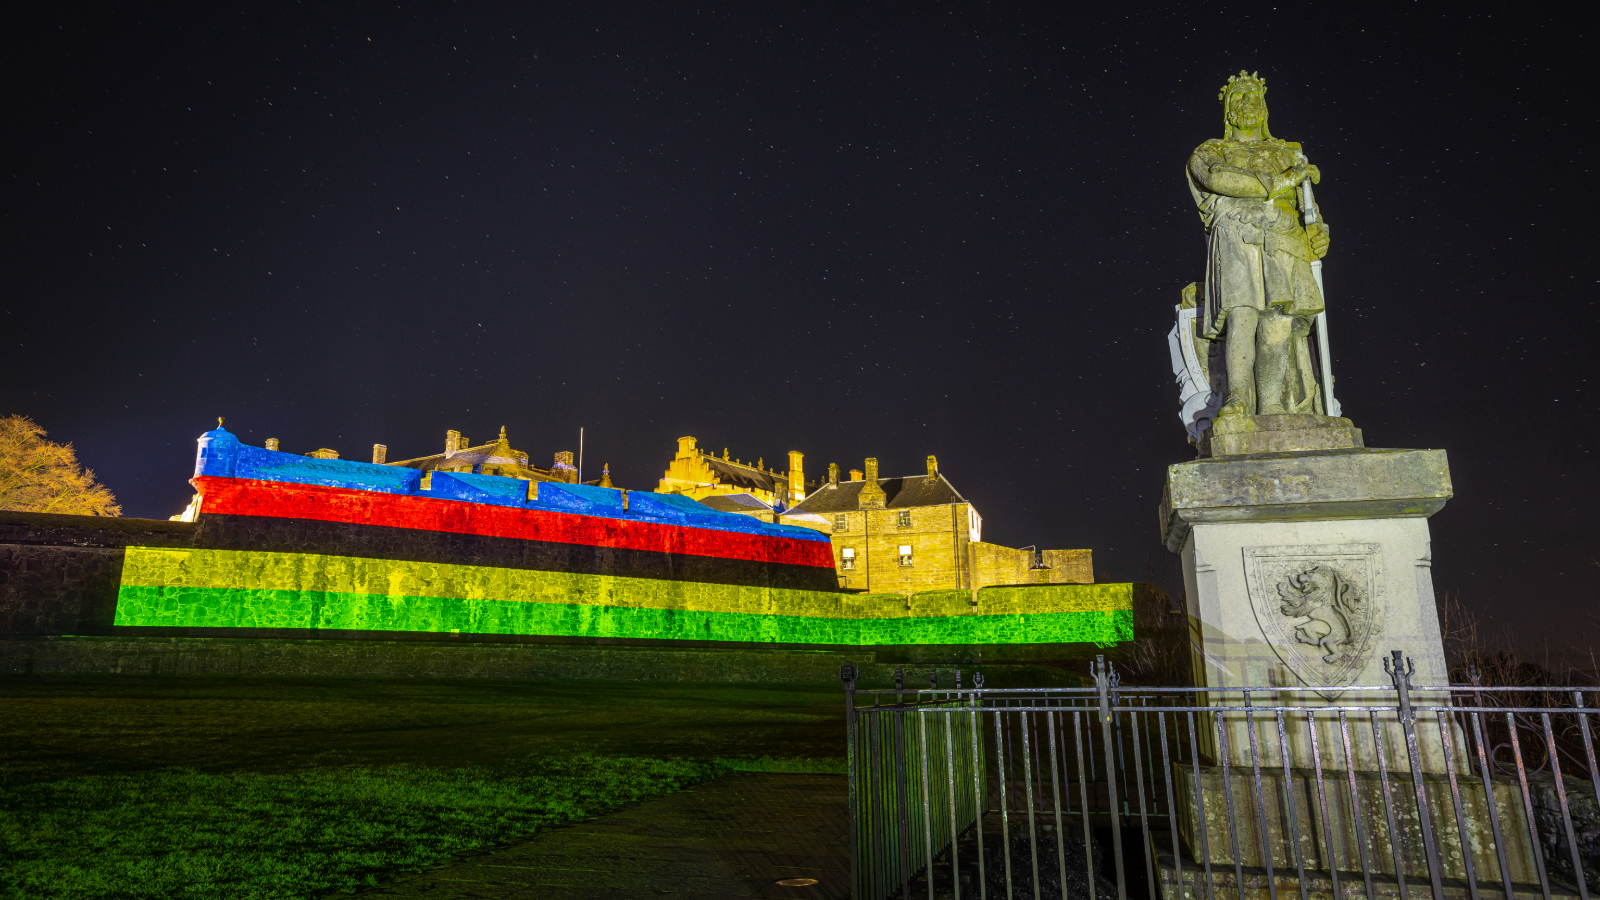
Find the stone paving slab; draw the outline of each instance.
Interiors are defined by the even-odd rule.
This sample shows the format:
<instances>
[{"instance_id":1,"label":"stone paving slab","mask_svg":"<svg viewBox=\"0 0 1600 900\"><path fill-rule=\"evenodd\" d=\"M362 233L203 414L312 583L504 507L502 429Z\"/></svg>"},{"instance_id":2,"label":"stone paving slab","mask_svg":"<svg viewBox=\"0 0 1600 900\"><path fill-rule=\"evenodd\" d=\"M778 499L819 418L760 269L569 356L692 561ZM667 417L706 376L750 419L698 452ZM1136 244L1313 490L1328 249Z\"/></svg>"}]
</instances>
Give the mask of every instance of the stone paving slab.
<instances>
[{"instance_id":1,"label":"stone paving slab","mask_svg":"<svg viewBox=\"0 0 1600 900\"><path fill-rule=\"evenodd\" d=\"M845 776L749 773L728 776L618 813L542 834L522 843L471 858L362 893L363 897L412 898L416 900L621 900L668 895L690 898L781 898L843 900L849 897L849 841L848 788ZM817 878L816 886L790 887L776 884L781 878Z\"/></svg>"}]
</instances>

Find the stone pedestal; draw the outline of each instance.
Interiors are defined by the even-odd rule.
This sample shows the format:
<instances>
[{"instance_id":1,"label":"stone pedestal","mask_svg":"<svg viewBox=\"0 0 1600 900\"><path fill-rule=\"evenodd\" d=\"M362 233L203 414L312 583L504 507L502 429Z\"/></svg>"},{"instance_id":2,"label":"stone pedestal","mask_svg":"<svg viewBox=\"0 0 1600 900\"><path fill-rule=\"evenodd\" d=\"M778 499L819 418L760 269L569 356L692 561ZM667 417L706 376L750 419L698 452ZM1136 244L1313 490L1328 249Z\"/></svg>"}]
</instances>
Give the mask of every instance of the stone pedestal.
<instances>
[{"instance_id":1,"label":"stone pedestal","mask_svg":"<svg viewBox=\"0 0 1600 900\"><path fill-rule=\"evenodd\" d=\"M1287 780L1281 771L1264 773L1259 798L1249 773L1234 772L1226 780L1218 767L1201 767L1199 778L1181 763L1172 769L1178 796L1202 798L1204 815L1193 801L1180 805L1176 823L1190 861L1230 870L1236 861L1245 868L1266 868L1265 848L1277 872L1294 872L1298 861L1311 871L1369 872L1394 877L1398 869L1424 893L1430 875L1410 774L1390 776L1387 792L1382 778L1375 772L1324 772L1320 784L1312 772L1296 771ZM1485 835L1469 834L1465 847L1451 818L1433 820L1442 879L1466 879L1470 856L1473 873L1480 881L1498 886L1502 881L1498 850L1504 850L1508 875L1513 883L1538 884L1539 874L1520 793L1512 781L1495 781L1486 793L1480 778L1458 774L1464 817L1471 822L1489 822L1488 801L1492 795L1505 844L1499 848ZM1429 809L1453 814L1450 781L1443 775L1425 775L1423 781ZM1287 827L1286 808L1294 809L1294 827ZM1392 809L1393 832L1386 809Z\"/></svg>"},{"instance_id":2,"label":"stone pedestal","mask_svg":"<svg viewBox=\"0 0 1600 900\"><path fill-rule=\"evenodd\" d=\"M1208 456L1226 456L1274 452L1358 448L1364 447L1361 431L1347 418L1299 414L1232 416L1214 420L1208 432Z\"/></svg>"},{"instance_id":3,"label":"stone pedestal","mask_svg":"<svg viewBox=\"0 0 1600 900\"><path fill-rule=\"evenodd\" d=\"M1317 693L1252 695L1258 704L1393 703L1393 691L1369 696L1350 687L1392 684L1382 662L1391 650L1400 650L1415 661L1414 685L1445 685L1448 680L1432 585L1428 517L1442 508L1452 493L1445 451L1369 449L1354 446L1215 456L1169 467L1160 517L1165 545L1183 558L1195 685L1211 687L1310 687ZM1214 426L1213 449L1266 443L1300 449L1304 443L1358 443L1361 435L1345 419L1299 416L1221 418ZM1249 734L1230 730L1227 760L1249 766ZM1275 728L1259 740L1262 765L1282 765ZM1321 743L1324 766L1341 770L1350 763L1333 755L1338 735L1331 733ZM1308 765L1306 734L1288 735L1295 766ZM1405 769L1404 743L1387 743L1391 767ZM1353 769L1377 769L1376 761L1357 750ZM1322 419L1326 428L1276 427L1307 424L1292 420ZM1430 752L1424 771L1442 770L1436 753ZM1212 738L1209 754L1223 753ZM1372 741L1361 743L1372 754Z\"/></svg>"}]
</instances>

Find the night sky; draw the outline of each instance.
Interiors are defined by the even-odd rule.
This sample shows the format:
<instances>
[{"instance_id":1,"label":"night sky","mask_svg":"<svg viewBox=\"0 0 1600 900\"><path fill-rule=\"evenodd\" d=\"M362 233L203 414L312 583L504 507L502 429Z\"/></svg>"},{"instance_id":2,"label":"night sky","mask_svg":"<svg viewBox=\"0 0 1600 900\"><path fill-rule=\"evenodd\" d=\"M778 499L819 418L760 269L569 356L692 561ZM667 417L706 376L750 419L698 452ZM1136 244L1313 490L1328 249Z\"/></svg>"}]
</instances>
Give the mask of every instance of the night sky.
<instances>
[{"instance_id":1,"label":"night sky","mask_svg":"<svg viewBox=\"0 0 1600 900\"><path fill-rule=\"evenodd\" d=\"M585 478L608 462L618 486L653 489L682 434L748 462L803 451L811 478L876 455L886 475L921 473L928 453L985 518L985 539L1012 546L1092 547L1100 579L1177 581L1175 559L1159 545L1156 510L1166 465L1189 458L1165 341L1181 286L1203 275L1204 238L1181 168L1195 145L1222 132L1218 87L1243 67L1266 77L1273 134L1306 145L1333 240L1325 271L1339 398L1372 447L1447 448L1458 495L1432 520L1436 585L1529 639L1562 641L1600 606L1596 544L1596 180L1591 28L1538 5L1475 17L1456 4L1406 2L1360 11L1352 5L1043 5L1029 11L967 5L399 4L35 6L13 21L7 54L0 414L25 413L78 452L134 516L165 518L186 506L197 436L222 417L244 441L365 460L380 441L394 460L441 452L447 428L481 443L501 428L541 466L585 436Z\"/></svg>"}]
</instances>

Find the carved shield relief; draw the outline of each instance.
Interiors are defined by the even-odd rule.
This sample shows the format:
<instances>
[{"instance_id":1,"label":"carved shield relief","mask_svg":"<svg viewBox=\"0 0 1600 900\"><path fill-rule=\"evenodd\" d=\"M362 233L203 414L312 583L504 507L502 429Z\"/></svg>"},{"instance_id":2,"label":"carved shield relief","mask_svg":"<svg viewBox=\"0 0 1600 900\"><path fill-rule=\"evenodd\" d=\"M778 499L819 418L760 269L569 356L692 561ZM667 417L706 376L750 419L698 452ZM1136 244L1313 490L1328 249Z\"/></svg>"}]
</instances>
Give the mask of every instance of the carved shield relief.
<instances>
[{"instance_id":1,"label":"carved shield relief","mask_svg":"<svg viewBox=\"0 0 1600 900\"><path fill-rule=\"evenodd\" d=\"M1331 699L1356 680L1370 657L1375 636L1381 630L1383 614L1382 582L1377 544L1357 544L1250 547L1244 549L1248 588L1254 615L1267 642L1287 667L1309 687L1336 689L1318 692Z\"/></svg>"}]
</instances>

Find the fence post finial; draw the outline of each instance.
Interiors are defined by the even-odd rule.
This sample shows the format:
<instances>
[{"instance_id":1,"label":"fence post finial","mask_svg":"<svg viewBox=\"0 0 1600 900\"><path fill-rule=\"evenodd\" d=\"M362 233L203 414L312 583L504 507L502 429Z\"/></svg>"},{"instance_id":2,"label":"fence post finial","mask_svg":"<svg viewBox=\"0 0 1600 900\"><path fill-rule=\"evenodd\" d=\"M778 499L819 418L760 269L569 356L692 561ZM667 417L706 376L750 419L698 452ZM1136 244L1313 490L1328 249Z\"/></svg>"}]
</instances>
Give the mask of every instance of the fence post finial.
<instances>
[{"instance_id":1,"label":"fence post finial","mask_svg":"<svg viewBox=\"0 0 1600 900\"><path fill-rule=\"evenodd\" d=\"M1397 692L1399 717L1402 723L1410 724L1413 720L1409 693L1410 687L1410 677L1415 671L1414 660L1404 657L1402 650L1393 650L1390 657L1384 659L1384 671L1390 675Z\"/></svg>"},{"instance_id":2,"label":"fence post finial","mask_svg":"<svg viewBox=\"0 0 1600 900\"><path fill-rule=\"evenodd\" d=\"M1097 656L1095 661L1091 663L1091 674L1094 679L1097 687L1115 704L1117 691L1120 686L1120 674L1116 671L1114 663L1108 662L1103 654Z\"/></svg>"},{"instance_id":3,"label":"fence post finial","mask_svg":"<svg viewBox=\"0 0 1600 900\"><path fill-rule=\"evenodd\" d=\"M1116 691L1120 684L1120 676L1116 671L1113 663L1108 662L1102 653L1091 665L1091 671L1100 695L1100 703L1103 720L1107 723L1111 722L1111 707L1116 704Z\"/></svg>"}]
</instances>

